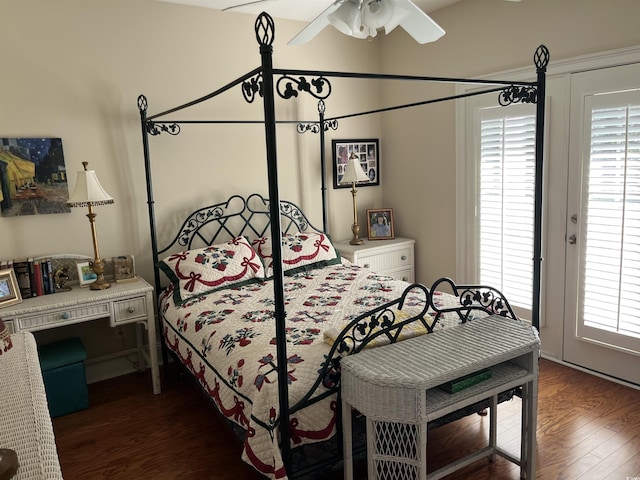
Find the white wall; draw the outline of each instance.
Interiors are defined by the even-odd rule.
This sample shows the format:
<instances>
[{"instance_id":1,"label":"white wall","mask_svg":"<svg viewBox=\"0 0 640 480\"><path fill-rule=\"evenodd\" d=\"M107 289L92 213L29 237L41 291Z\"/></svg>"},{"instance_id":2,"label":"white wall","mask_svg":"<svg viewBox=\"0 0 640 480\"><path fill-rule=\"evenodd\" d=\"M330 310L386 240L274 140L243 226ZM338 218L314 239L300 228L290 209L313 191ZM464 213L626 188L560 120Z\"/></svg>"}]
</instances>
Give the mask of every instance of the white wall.
<instances>
[{"instance_id":1,"label":"white wall","mask_svg":"<svg viewBox=\"0 0 640 480\"><path fill-rule=\"evenodd\" d=\"M96 207L98 235L101 257L134 254L138 273L153 284L141 133L136 97L143 93L149 100L149 114L157 113L207 94L260 65L259 48L255 38L253 16L146 0L0 0L0 59L0 137L61 137L71 189L83 160L96 171L104 188L115 198L115 205ZM205 204L222 201L231 194L268 193L263 127L210 126L185 126L177 138L166 134L151 139L155 204L161 241L173 237L178 216ZM63 214L0 217L0 259L66 253L93 255L90 231L85 209L79 208ZM285 44L304 26L301 22L276 20L274 67L371 72L378 68L377 45L349 38L330 28L304 46L290 47ZM319 135L296 135L294 126L278 127L281 197L293 201L309 212L313 223L321 227L319 156ZM188 112L174 114L174 119L262 119L262 102L245 103L239 87L212 102ZM374 106L379 97L379 86L372 84L352 88L337 80L326 110L327 116L343 114L358 108ZM52 334L50 338L80 334L91 357L123 349L121 336L100 324ZM351 195L347 189L333 190L329 186L332 233L336 239L350 238L351 212ZM330 138L380 137L379 117L347 122L337 132L329 131L327 156L330 160ZM318 118L315 98L276 102L279 119ZM359 198L361 210L379 202L381 187L363 188ZM128 331L126 346L131 346L132 337ZM331 185L331 169L326 182Z\"/></svg>"}]
</instances>

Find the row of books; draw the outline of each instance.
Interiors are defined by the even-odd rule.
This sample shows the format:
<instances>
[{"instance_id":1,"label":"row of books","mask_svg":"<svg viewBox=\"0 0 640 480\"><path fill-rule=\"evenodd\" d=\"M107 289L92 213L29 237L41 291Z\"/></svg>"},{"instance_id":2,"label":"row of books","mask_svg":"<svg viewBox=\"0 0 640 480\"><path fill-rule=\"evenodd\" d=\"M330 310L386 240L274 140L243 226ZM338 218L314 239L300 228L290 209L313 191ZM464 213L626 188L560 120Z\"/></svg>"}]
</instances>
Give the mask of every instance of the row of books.
<instances>
[{"instance_id":1,"label":"row of books","mask_svg":"<svg viewBox=\"0 0 640 480\"><path fill-rule=\"evenodd\" d=\"M54 274L51 258L46 257L37 259L31 258L18 259L0 262L0 270L5 269L13 268L22 298L26 298L55 293L56 289Z\"/></svg>"}]
</instances>

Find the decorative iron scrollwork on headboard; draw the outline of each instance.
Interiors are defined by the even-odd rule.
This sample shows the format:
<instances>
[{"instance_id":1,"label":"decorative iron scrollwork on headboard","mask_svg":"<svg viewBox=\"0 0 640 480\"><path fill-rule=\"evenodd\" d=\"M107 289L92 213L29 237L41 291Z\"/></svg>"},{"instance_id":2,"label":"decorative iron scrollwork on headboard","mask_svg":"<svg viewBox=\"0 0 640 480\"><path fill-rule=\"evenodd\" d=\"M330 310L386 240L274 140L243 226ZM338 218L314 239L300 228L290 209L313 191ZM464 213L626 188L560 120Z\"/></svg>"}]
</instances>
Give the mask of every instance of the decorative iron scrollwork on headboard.
<instances>
[{"instance_id":1,"label":"decorative iron scrollwork on headboard","mask_svg":"<svg viewBox=\"0 0 640 480\"><path fill-rule=\"evenodd\" d=\"M500 92L498 101L501 106L506 106L517 103L537 103L537 88L533 86L516 86L512 85L507 87Z\"/></svg>"},{"instance_id":2,"label":"decorative iron scrollwork on headboard","mask_svg":"<svg viewBox=\"0 0 640 480\"><path fill-rule=\"evenodd\" d=\"M209 208L205 208L194 212L185 222L181 230L177 236L177 242L180 246L189 248L195 232L205 224L214 219L221 218L225 213L222 206L216 205Z\"/></svg>"}]
</instances>

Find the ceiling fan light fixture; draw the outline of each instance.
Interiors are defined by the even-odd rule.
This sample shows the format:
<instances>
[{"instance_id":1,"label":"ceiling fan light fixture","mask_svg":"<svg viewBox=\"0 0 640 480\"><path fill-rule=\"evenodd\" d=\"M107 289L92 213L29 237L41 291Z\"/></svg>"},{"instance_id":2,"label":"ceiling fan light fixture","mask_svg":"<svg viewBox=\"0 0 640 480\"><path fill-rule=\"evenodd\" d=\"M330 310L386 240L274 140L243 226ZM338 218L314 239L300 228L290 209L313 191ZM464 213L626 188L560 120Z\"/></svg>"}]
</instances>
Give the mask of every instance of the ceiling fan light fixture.
<instances>
[{"instance_id":1,"label":"ceiling fan light fixture","mask_svg":"<svg viewBox=\"0 0 640 480\"><path fill-rule=\"evenodd\" d=\"M371 29L378 29L383 27L393 18L394 10L394 5L391 0L370 0L364 7L362 13L362 22Z\"/></svg>"},{"instance_id":2,"label":"ceiling fan light fixture","mask_svg":"<svg viewBox=\"0 0 640 480\"><path fill-rule=\"evenodd\" d=\"M359 6L347 0L339 6L337 10L330 14L327 18L330 24L342 33L351 36L355 36L360 29L360 11Z\"/></svg>"},{"instance_id":3,"label":"ceiling fan light fixture","mask_svg":"<svg viewBox=\"0 0 640 480\"><path fill-rule=\"evenodd\" d=\"M314 37L327 26L331 25L344 34L359 39L371 39L377 36L377 30L384 28L386 34L399 26L408 34L421 44L435 41L446 32L411 0L335 0L328 7L293 38L289 41L289 45L297 45L305 43Z\"/></svg>"}]
</instances>

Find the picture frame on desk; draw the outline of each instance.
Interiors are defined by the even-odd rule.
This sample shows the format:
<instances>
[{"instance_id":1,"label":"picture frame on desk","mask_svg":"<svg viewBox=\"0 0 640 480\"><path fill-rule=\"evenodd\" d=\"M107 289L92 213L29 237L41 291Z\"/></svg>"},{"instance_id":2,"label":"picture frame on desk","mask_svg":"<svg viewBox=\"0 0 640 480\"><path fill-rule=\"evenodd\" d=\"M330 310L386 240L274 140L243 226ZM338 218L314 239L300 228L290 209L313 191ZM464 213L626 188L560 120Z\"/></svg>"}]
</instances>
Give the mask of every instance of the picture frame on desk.
<instances>
[{"instance_id":1,"label":"picture frame on desk","mask_svg":"<svg viewBox=\"0 0 640 480\"><path fill-rule=\"evenodd\" d=\"M133 282L137 280L135 273L135 261L133 255L123 255L125 256L112 257L112 261L114 270L114 278L117 283L124 283Z\"/></svg>"},{"instance_id":2,"label":"picture frame on desk","mask_svg":"<svg viewBox=\"0 0 640 480\"><path fill-rule=\"evenodd\" d=\"M97 279L97 275L93 270L91 266L91 262L85 261L87 262L77 262L78 279L80 287L87 287Z\"/></svg>"},{"instance_id":3,"label":"picture frame on desk","mask_svg":"<svg viewBox=\"0 0 640 480\"><path fill-rule=\"evenodd\" d=\"M17 279L13 268L8 269L4 269L0 271L0 308L20 303L23 301L20 290L18 286Z\"/></svg>"}]
</instances>

